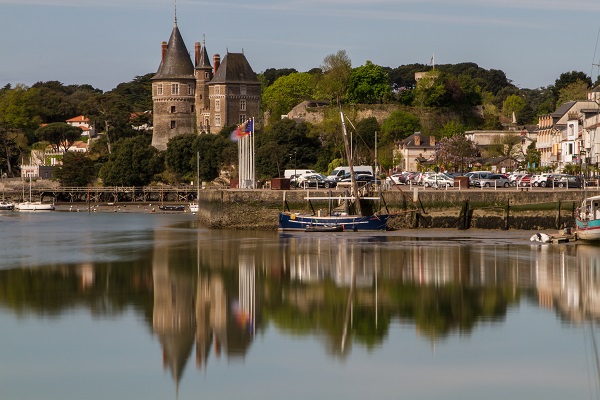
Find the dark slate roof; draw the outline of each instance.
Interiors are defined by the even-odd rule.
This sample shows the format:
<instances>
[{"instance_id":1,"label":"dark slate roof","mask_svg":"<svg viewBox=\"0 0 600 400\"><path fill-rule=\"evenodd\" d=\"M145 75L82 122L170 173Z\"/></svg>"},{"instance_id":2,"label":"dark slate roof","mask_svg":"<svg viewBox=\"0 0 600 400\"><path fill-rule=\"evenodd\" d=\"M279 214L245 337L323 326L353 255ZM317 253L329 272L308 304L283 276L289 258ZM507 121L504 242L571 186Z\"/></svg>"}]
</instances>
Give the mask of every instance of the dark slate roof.
<instances>
[{"instance_id":1,"label":"dark slate roof","mask_svg":"<svg viewBox=\"0 0 600 400\"><path fill-rule=\"evenodd\" d=\"M168 79L177 78L194 79L194 67L187 49L177 26L176 24L172 32L164 58L162 61L156 74L152 79Z\"/></svg>"},{"instance_id":2,"label":"dark slate roof","mask_svg":"<svg viewBox=\"0 0 600 400\"><path fill-rule=\"evenodd\" d=\"M249 83L256 84L260 83L255 73L252 69L245 56L243 53L227 53L225 57L222 61L214 77L210 83Z\"/></svg>"},{"instance_id":3,"label":"dark slate roof","mask_svg":"<svg viewBox=\"0 0 600 400\"><path fill-rule=\"evenodd\" d=\"M553 118L554 117L559 118L561 117L569 111L577 102L575 101L570 101L565 103L564 103L559 107L557 108L555 112L551 114Z\"/></svg>"},{"instance_id":4,"label":"dark slate roof","mask_svg":"<svg viewBox=\"0 0 600 400\"><path fill-rule=\"evenodd\" d=\"M210 61L206 48L205 44L203 42L200 52L200 59L198 65L196 65L197 70L198 69L212 69L212 67L210 63Z\"/></svg>"},{"instance_id":5,"label":"dark slate roof","mask_svg":"<svg viewBox=\"0 0 600 400\"><path fill-rule=\"evenodd\" d=\"M421 147L428 147L432 148L436 146L431 146L430 137L422 134L419 132L415 132L415 133L402 140L401 142L403 146L412 148ZM415 143L415 138L417 135L420 139L420 144L417 146Z\"/></svg>"}]
</instances>

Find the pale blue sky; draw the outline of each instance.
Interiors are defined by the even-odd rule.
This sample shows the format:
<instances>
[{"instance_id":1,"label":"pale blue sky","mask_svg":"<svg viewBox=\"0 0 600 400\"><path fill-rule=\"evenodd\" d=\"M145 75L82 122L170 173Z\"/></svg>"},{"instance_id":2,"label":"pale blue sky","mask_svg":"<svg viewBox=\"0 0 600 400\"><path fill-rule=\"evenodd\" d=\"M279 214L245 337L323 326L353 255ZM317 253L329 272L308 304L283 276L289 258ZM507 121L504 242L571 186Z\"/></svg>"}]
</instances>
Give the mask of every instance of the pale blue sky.
<instances>
[{"instance_id":1,"label":"pale blue sky","mask_svg":"<svg viewBox=\"0 0 600 400\"><path fill-rule=\"evenodd\" d=\"M204 33L209 55L244 51L255 72L259 73L268 68L292 68L303 71L320 66L325 56L345 49L355 68L370 60L376 64L389 67L415 63L428 63L434 53L436 64L473 62L484 68L502 70L518 87L531 88L552 85L562 72L581 71L595 78L600 57L596 43L600 26L600 0L251 0L177 0L178 25L189 51L193 51L194 42L201 41ZM160 43L168 40L173 26L174 0L0 0L0 86L20 83L31 85L38 81L58 80L66 84L89 84L107 91L140 75L156 71L160 61Z\"/></svg>"}]
</instances>

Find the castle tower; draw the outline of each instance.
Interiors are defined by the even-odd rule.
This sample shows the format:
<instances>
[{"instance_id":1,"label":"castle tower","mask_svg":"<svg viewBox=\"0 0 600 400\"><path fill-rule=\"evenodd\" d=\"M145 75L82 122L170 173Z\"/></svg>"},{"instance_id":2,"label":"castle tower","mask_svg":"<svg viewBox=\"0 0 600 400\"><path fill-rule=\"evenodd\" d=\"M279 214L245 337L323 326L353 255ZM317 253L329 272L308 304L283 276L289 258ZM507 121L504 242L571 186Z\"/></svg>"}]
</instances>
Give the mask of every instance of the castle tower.
<instances>
[{"instance_id":1,"label":"castle tower","mask_svg":"<svg viewBox=\"0 0 600 400\"><path fill-rule=\"evenodd\" d=\"M152 79L153 117L153 132L152 145L160 150L166 150L168 140L177 135L195 132L195 94L196 86L193 65L188 52L177 25L177 21L175 17L175 24L168 43L162 43L162 59L158 71Z\"/></svg>"},{"instance_id":2,"label":"castle tower","mask_svg":"<svg viewBox=\"0 0 600 400\"><path fill-rule=\"evenodd\" d=\"M220 63L218 58L214 59L215 69L214 76L209 85L210 110L212 116L211 127L211 133L218 133L222 128L239 124L250 118L259 117L261 84L243 53L228 53Z\"/></svg>"},{"instance_id":3,"label":"castle tower","mask_svg":"<svg viewBox=\"0 0 600 400\"><path fill-rule=\"evenodd\" d=\"M205 45L204 38L202 44L195 42L195 71L196 87L195 102L197 131L203 133L210 133L210 123L211 119L210 112L209 89L208 83L213 79L213 72Z\"/></svg>"}]
</instances>

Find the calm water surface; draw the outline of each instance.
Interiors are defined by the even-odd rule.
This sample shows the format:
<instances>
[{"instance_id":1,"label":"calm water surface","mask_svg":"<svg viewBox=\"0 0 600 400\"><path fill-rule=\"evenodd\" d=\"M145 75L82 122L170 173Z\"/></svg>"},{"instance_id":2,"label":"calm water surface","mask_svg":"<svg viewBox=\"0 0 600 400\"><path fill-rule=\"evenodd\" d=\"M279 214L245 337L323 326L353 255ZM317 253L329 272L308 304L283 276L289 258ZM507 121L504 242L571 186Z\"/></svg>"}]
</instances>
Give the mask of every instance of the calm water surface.
<instances>
[{"instance_id":1,"label":"calm water surface","mask_svg":"<svg viewBox=\"0 0 600 400\"><path fill-rule=\"evenodd\" d=\"M192 215L117 213L0 213L0 399L331 399L579 399L600 397L596 335L600 304L600 247L582 244L532 245L526 232L480 232L438 231L382 234L305 234L285 235L274 232L208 231L197 226Z\"/></svg>"}]
</instances>

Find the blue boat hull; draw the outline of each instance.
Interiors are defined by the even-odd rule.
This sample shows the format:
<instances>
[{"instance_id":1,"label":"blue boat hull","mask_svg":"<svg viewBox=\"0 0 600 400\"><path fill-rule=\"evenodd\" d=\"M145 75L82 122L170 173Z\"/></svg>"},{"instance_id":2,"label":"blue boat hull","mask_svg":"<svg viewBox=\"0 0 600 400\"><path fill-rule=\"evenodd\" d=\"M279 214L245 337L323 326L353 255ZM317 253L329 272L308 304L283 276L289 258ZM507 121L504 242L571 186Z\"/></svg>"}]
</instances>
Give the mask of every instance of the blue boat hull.
<instances>
[{"instance_id":1,"label":"blue boat hull","mask_svg":"<svg viewBox=\"0 0 600 400\"><path fill-rule=\"evenodd\" d=\"M279 213L279 230L284 231L307 231L312 229L317 231L319 226L325 230L334 227L340 227L344 231L383 231L387 230L387 221L390 215L358 216L330 216L324 217L312 216L284 213Z\"/></svg>"},{"instance_id":2,"label":"blue boat hull","mask_svg":"<svg viewBox=\"0 0 600 400\"><path fill-rule=\"evenodd\" d=\"M590 241L600 241L600 219L586 220L581 220L580 218L576 218L576 230L578 239Z\"/></svg>"}]
</instances>

